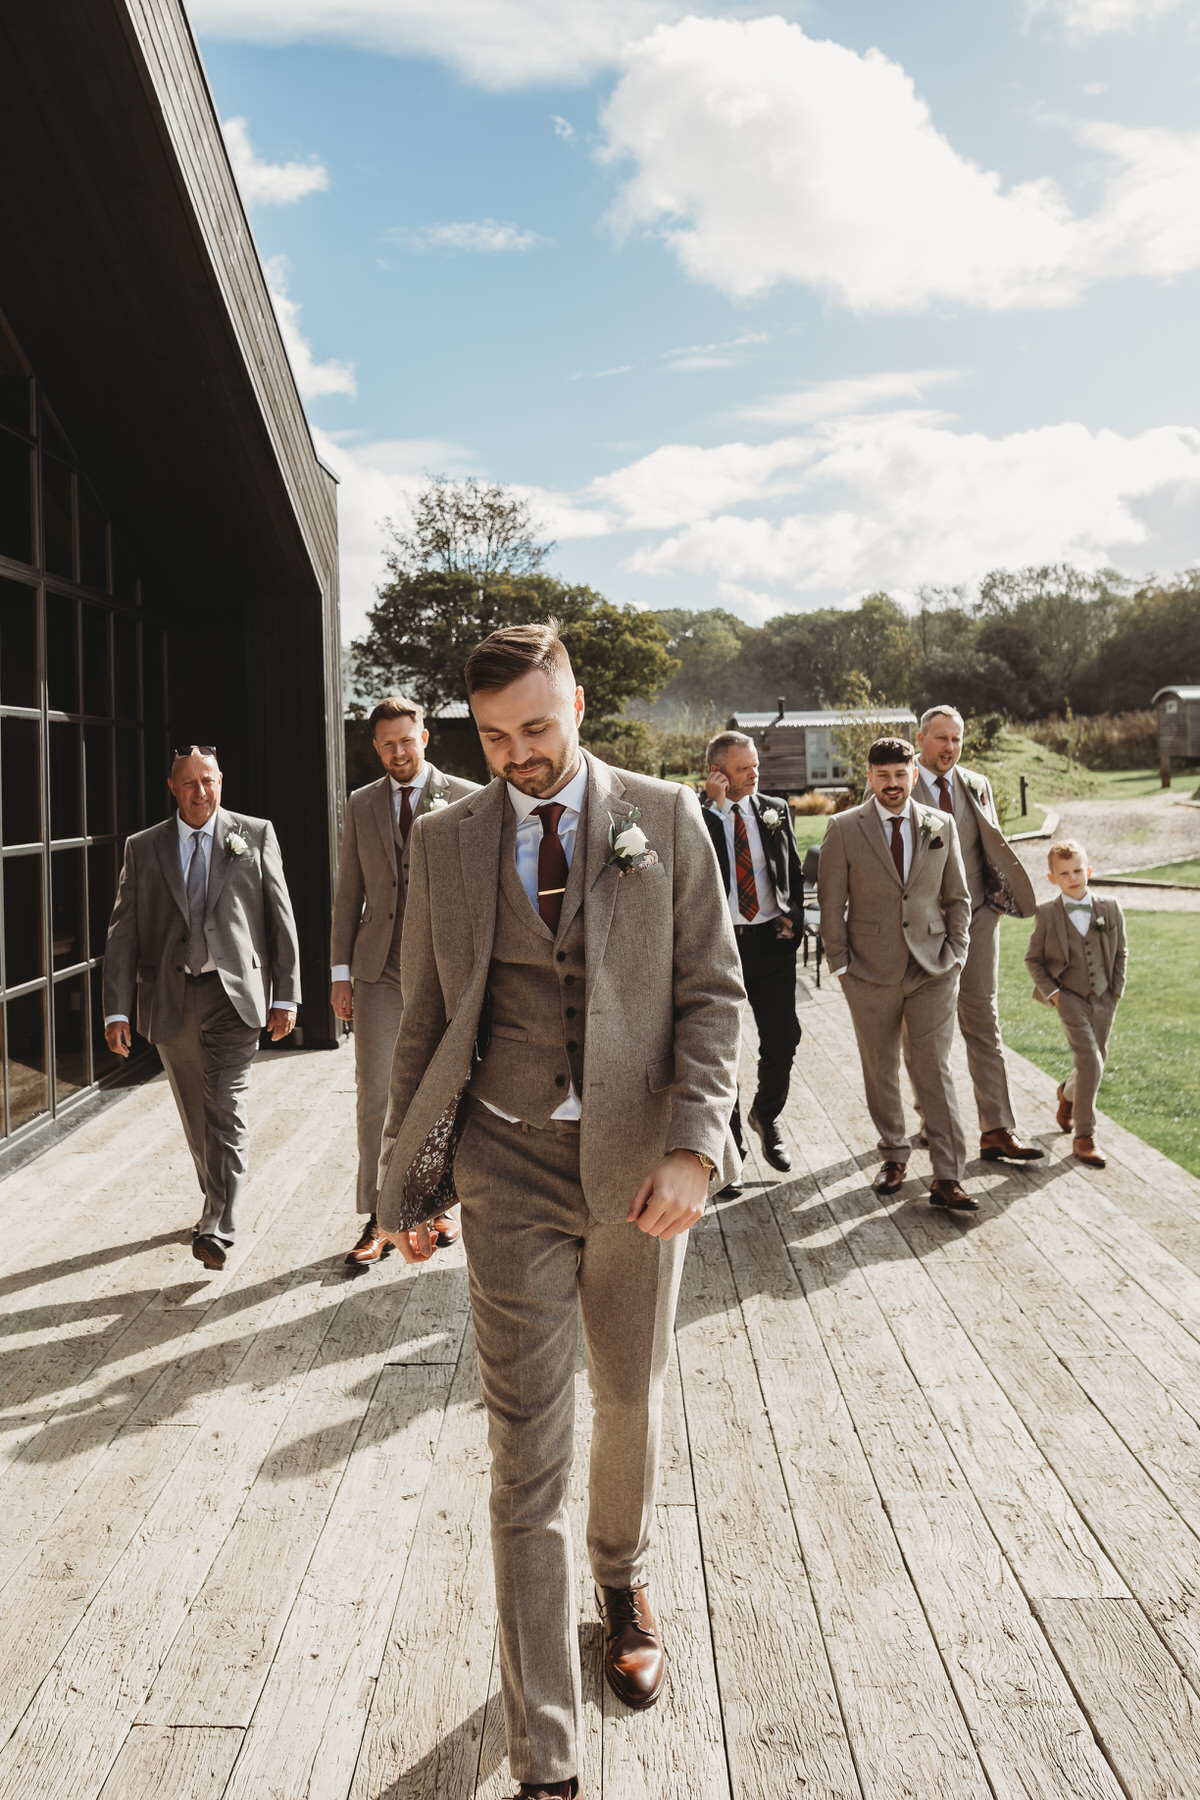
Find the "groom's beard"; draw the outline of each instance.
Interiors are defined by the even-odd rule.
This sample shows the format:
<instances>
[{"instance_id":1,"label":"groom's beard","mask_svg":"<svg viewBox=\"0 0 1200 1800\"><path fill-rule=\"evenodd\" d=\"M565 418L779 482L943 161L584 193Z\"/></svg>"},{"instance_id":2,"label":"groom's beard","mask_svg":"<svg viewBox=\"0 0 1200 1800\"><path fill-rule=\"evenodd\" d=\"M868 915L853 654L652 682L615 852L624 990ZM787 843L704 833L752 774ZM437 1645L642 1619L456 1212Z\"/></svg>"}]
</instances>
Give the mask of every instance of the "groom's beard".
<instances>
[{"instance_id":1,"label":"groom's beard","mask_svg":"<svg viewBox=\"0 0 1200 1800\"><path fill-rule=\"evenodd\" d=\"M525 795L541 797L554 792L574 770L578 760L578 740L566 744L556 758L532 758L520 765L508 763L499 771L505 779Z\"/></svg>"}]
</instances>

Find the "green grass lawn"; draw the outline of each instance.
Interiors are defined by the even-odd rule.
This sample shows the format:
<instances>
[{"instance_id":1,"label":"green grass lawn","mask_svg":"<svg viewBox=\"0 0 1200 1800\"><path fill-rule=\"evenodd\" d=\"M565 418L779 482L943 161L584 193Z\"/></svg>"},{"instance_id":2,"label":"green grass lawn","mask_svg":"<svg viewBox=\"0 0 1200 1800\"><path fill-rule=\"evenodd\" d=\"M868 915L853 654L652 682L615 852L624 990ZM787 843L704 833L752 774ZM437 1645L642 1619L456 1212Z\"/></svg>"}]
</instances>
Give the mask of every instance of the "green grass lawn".
<instances>
[{"instance_id":1,"label":"green grass lawn","mask_svg":"<svg viewBox=\"0 0 1200 1800\"><path fill-rule=\"evenodd\" d=\"M1191 886L1200 886L1200 858L1191 858L1146 868L1121 872L1135 879L1166 882Z\"/></svg>"},{"instance_id":2,"label":"green grass lawn","mask_svg":"<svg viewBox=\"0 0 1200 1800\"><path fill-rule=\"evenodd\" d=\"M1005 827L1010 832L1038 829L1042 815L1038 808L1049 808L1062 801L1076 799L1143 799L1162 791L1158 768L1109 772L1088 770L1017 732L1004 731L989 754L976 762L996 787L1011 796L1011 806ZM1170 791L1188 796L1197 789L1197 771L1175 771ZM1023 773L1027 777L1030 811L1023 819L1019 811L1019 778Z\"/></svg>"},{"instance_id":3,"label":"green grass lawn","mask_svg":"<svg viewBox=\"0 0 1200 1800\"><path fill-rule=\"evenodd\" d=\"M1200 1178L1200 914L1132 912L1126 914L1129 942L1128 984L1117 1013L1099 1105L1114 1119ZM1001 921L1000 1013L1005 1041L1058 1083L1071 1071L1070 1054L1055 1012L1034 1000L1023 962L1031 922L1006 918ZM1022 1118L1022 1127L1031 1133L1045 1128L1045 1121ZM1047 1090L1047 1117L1052 1120L1053 1094Z\"/></svg>"}]
</instances>

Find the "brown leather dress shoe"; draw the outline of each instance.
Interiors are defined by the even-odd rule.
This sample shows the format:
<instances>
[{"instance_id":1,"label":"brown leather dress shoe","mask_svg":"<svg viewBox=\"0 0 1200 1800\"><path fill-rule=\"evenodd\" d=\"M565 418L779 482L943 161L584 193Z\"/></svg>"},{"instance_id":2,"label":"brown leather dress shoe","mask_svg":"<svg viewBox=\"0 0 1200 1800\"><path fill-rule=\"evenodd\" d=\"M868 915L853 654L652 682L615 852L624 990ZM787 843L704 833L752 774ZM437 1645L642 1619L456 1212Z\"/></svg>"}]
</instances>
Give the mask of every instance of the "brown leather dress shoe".
<instances>
[{"instance_id":1,"label":"brown leather dress shoe","mask_svg":"<svg viewBox=\"0 0 1200 1800\"><path fill-rule=\"evenodd\" d=\"M193 1238L192 1255L208 1269L216 1271L224 1269L226 1262L226 1246L213 1234L198 1234Z\"/></svg>"},{"instance_id":2,"label":"brown leather dress shoe","mask_svg":"<svg viewBox=\"0 0 1200 1800\"><path fill-rule=\"evenodd\" d=\"M1072 1102L1064 1096L1064 1084L1059 1084L1057 1088L1057 1102L1056 1119L1060 1131L1066 1133L1072 1130L1073 1121Z\"/></svg>"},{"instance_id":3,"label":"brown leather dress shoe","mask_svg":"<svg viewBox=\"0 0 1200 1800\"><path fill-rule=\"evenodd\" d=\"M881 1167L871 1183L871 1187L876 1194L892 1196L900 1192L906 1174L907 1164L887 1160Z\"/></svg>"},{"instance_id":4,"label":"brown leather dress shoe","mask_svg":"<svg viewBox=\"0 0 1200 1800\"><path fill-rule=\"evenodd\" d=\"M1074 1137L1072 1147L1074 1156L1087 1166L1100 1169L1106 1168L1108 1163L1092 1137Z\"/></svg>"},{"instance_id":5,"label":"brown leather dress shoe","mask_svg":"<svg viewBox=\"0 0 1200 1800\"><path fill-rule=\"evenodd\" d=\"M579 1792L578 1778L573 1777L558 1783L522 1783L512 1800L574 1800Z\"/></svg>"},{"instance_id":6,"label":"brown leather dress shoe","mask_svg":"<svg viewBox=\"0 0 1200 1800\"><path fill-rule=\"evenodd\" d=\"M633 1709L646 1709L657 1701L665 1684L666 1658L645 1587L611 1588L597 1588L597 1597L606 1636L604 1672L610 1688L623 1703Z\"/></svg>"},{"instance_id":7,"label":"brown leather dress shoe","mask_svg":"<svg viewBox=\"0 0 1200 1800\"><path fill-rule=\"evenodd\" d=\"M371 1214L368 1219L357 1243L344 1259L345 1264L355 1268L362 1268L382 1261L393 1251L394 1245L380 1234L375 1215Z\"/></svg>"},{"instance_id":8,"label":"brown leather dress shoe","mask_svg":"<svg viewBox=\"0 0 1200 1800\"><path fill-rule=\"evenodd\" d=\"M436 1247L447 1248L459 1240L461 1236L461 1229L453 1214L439 1214L430 1220L430 1230Z\"/></svg>"},{"instance_id":9,"label":"brown leather dress shoe","mask_svg":"<svg viewBox=\"0 0 1200 1800\"><path fill-rule=\"evenodd\" d=\"M930 1201L933 1206L961 1210L978 1210L979 1204L978 1200L967 1193L957 1181L941 1178L931 1182Z\"/></svg>"},{"instance_id":10,"label":"brown leather dress shoe","mask_svg":"<svg viewBox=\"0 0 1200 1800\"><path fill-rule=\"evenodd\" d=\"M1007 1128L997 1128L981 1134L980 1145L981 1158L988 1161L999 1160L1025 1161L1043 1158L1046 1152L1039 1146L1026 1143Z\"/></svg>"}]
</instances>

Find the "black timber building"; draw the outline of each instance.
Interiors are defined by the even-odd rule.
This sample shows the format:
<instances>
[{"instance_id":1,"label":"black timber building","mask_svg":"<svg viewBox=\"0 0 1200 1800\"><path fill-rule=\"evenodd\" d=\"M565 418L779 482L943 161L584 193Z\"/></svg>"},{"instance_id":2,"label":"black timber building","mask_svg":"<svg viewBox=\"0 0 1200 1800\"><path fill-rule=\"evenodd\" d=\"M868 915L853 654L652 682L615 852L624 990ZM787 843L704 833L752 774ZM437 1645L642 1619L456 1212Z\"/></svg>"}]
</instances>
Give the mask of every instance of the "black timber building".
<instances>
[{"instance_id":1,"label":"black timber building","mask_svg":"<svg viewBox=\"0 0 1200 1800\"><path fill-rule=\"evenodd\" d=\"M171 745L200 741L218 746L228 805L276 822L301 935L304 1042L332 1044L335 1025L327 1005L330 898L344 799L335 480L316 455L195 45L179 0L41 0L0 10L0 1031L0 1165L27 1151L114 1071L103 1037L99 984L104 938L125 835L169 813L165 779Z\"/></svg>"}]
</instances>

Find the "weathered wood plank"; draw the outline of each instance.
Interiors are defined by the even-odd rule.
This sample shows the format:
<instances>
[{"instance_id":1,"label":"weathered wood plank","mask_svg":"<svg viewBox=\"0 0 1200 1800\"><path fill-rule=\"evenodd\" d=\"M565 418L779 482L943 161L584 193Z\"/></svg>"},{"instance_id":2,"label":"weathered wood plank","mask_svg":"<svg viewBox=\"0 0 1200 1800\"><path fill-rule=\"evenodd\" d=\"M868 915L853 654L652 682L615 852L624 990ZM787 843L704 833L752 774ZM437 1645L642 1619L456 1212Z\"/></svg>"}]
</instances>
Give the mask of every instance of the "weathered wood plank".
<instances>
[{"instance_id":1,"label":"weathered wood plank","mask_svg":"<svg viewBox=\"0 0 1200 1800\"><path fill-rule=\"evenodd\" d=\"M200 1729L135 1726L127 1737L100 1794L100 1800L221 1800L243 1735L237 1729Z\"/></svg>"}]
</instances>

